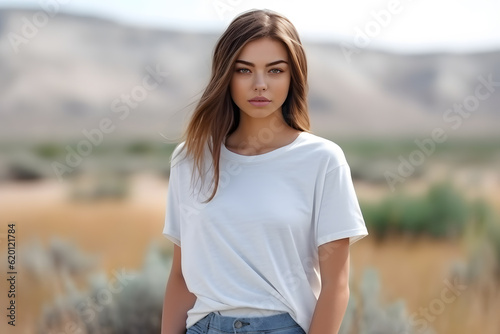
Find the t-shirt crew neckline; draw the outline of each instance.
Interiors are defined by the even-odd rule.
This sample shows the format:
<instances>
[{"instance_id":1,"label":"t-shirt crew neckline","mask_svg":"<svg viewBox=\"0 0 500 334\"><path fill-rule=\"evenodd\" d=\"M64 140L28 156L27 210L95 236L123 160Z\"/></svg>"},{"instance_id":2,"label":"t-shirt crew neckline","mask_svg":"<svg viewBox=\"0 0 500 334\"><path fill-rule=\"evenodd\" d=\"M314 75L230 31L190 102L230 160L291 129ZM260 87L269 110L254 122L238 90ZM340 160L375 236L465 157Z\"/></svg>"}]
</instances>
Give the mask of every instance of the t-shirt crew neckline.
<instances>
[{"instance_id":1,"label":"t-shirt crew neckline","mask_svg":"<svg viewBox=\"0 0 500 334\"><path fill-rule=\"evenodd\" d=\"M288 144L265 153L254 155L244 155L236 153L228 149L225 145L223 140L221 147L221 156L230 160L247 163L263 161L277 156L287 151L297 144L305 136L306 131L302 131L292 142Z\"/></svg>"}]
</instances>

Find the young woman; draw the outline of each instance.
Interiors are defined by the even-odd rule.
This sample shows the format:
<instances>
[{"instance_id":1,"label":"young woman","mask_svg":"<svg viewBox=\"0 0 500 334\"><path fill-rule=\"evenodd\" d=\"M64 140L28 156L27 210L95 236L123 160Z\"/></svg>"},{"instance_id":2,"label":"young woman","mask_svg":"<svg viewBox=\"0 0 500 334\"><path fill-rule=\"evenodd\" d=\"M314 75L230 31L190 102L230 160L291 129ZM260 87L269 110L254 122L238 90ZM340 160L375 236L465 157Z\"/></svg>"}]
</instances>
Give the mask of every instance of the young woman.
<instances>
[{"instance_id":1,"label":"young woman","mask_svg":"<svg viewBox=\"0 0 500 334\"><path fill-rule=\"evenodd\" d=\"M270 10L251 10L236 17L217 42L214 52L211 79L189 122L184 139L172 153L166 217L163 234L174 243L173 261L164 299L162 330L163 334L196 333L300 333L321 334L338 332L348 301L349 245L368 234L353 187L348 164L340 147L331 141L311 133L307 105L307 67L305 53L295 28L287 18Z\"/></svg>"}]
</instances>

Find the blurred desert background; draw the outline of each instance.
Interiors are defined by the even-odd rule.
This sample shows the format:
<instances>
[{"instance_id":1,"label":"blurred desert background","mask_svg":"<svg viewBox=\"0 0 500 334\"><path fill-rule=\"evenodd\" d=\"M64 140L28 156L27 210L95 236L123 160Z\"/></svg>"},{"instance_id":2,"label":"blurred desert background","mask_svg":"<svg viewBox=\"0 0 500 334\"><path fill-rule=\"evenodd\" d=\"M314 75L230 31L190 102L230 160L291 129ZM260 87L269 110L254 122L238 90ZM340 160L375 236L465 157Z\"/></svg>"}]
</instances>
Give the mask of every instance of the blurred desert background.
<instances>
[{"instance_id":1,"label":"blurred desert background","mask_svg":"<svg viewBox=\"0 0 500 334\"><path fill-rule=\"evenodd\" d=\"M1 333L159 333L162 303L173 246L162 234L169 175L169 159L197 99L208 81L212 52L218 33L129 25L104 17L64 12L62 5L31 8L0 7L0 189ZM341 334L368 333L500 333L500 48L480 51L400 53L379 49L303 38L309 64L309 102L312 132L336 142L344 149L370 235L351 247L351 297ZM15 224L16 250L16 327L9 326L7 237L9 224Z\"/></svg>"}]
</instances>

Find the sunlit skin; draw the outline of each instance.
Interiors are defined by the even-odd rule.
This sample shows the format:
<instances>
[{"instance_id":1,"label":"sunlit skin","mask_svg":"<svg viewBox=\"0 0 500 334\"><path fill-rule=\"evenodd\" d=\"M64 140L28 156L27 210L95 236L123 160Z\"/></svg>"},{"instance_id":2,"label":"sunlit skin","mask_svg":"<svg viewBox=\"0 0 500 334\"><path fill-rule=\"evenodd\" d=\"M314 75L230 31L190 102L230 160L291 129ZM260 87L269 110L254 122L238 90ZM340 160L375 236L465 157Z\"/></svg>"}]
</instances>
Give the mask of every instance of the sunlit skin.
<instances>
[{"instance_id":1,"label":"sunlit skin","mask_svg":"<svg viewBox=\"0 0 500 334\"><path fill-rule=\"evenodd\" d=\"M228 137L225 143L226 147L237 153L248 155L262 154L291 143L298 135L300 131L291 128L285 121L282 114L282 106L288 94L291 78L291 67L286 49L281 42L268 38L262 38L248 43L242 50L238 57L234 66L232 78L230 84L230 92L233 100L240 110L240 120L238 128ZM271 101L265 106L253 106L249 101L257 96L262 96Z\"/></svg>"}]
</instances>

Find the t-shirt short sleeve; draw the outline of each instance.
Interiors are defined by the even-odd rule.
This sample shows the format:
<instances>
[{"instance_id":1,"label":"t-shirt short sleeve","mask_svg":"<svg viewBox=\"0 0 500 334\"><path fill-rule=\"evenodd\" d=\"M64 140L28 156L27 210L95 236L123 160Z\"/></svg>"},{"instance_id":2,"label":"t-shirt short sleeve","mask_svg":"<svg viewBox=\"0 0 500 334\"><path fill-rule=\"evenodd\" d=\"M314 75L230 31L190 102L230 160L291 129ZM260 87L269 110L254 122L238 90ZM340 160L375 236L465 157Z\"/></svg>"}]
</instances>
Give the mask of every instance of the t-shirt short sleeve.
<instances>
[{"instance_id":1,"label":"t-shirt short sleeve","mask_svg":"<svg viewBox=\"0 0 500 334\"><path fill-rule=\"evenodd\" d=\"M164 224L163 235L180 247L181 246L180 215L179 190L178 186L179 182L177 173L178 166L175 166L171 161L170 174L167 194L166 209L165 220Z\"/></svg>"},{"instance_id":2,"label":"t-shirt short sleeve","mask_svg":"<svg viewBox=\"0 0 500 334\"><path fill-rule=\"evenodd\" d=\"M350 169L347 163L344 163L326 173L322 191L319 201L318 211L316 223L316 244L318 247L323 244L332 241L345 238L349 238L350 245L368 235L364 220L360 208L351 177Z\"/></svg>"}]
</instances>

